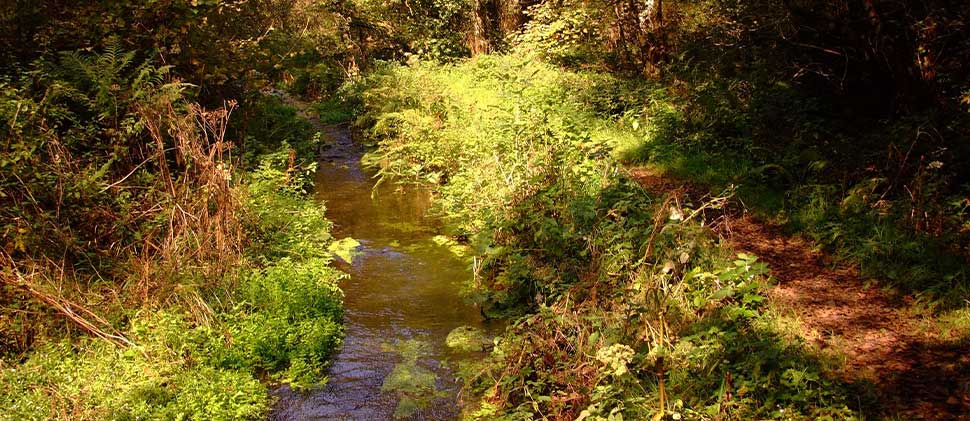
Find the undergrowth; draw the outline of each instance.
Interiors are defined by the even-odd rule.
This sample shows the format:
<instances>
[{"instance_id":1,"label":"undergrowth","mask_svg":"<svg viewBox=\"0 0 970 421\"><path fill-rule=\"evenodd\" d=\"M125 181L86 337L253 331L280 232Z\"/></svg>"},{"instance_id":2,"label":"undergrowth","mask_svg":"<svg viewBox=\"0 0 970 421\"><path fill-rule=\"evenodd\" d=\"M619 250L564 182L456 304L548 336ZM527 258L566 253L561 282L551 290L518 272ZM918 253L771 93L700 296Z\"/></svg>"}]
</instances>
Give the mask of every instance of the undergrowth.
<instances>
[{"instance_id":1,"label":"undergrowth","mask_svg":"<svg viewBox=\"0 0 970 421\"><path fill-rule=\"evenodd\" d=\"M343 334L341 306L342 296L336 282L344 275L329 266L329 222L323 218L323 209L297 192L281 190L284 172L265 165L251 174L252 181L239 189L246 196L246 207L252 211L248 227L255 243L240 270L233 275L235 287L214 294L206 305L213 305L212 317L202 324L188 319L179 307L154 311L134 310L124 334L134 345L123 349L99 339L62 340L25 354L23 361L5 360L0 380L0 407L14 419L257 419L266 416L270 400L263 380L283 381L298 387L311 387L324 383L328 358L339 345ZM278 211L273 219L265 217L268 209Z\"/></svg>"},{"instance_id":2,"label":"undergrowth","mask_svg":"<svg viewBox=\"0 0 970 421\"><path fill-rule=\"evenodd\" d=\"M964 307L970 287L970 273L967 268L970 233L967 228L968 186L963 179L965 146L956 140L968 133L967 114L962 109L889 120L864 113L839 113L837 105L826 103L824 98L811 98L778 76L764 71L751 71L742 78L701 72L690 66L674 62L670 66L673 74L665 89L652 90L639 107L629 111L630 123L647 129L618 149L619 158L630 165L649 165L665 174L714 191L736 185L739 203L763 218L783 225L788 232L803 234L845 264L859 267L862 273L906 294L913 294L927 307L942 310Z\"/></svg>"},{"instance_id":3,"label":"undergrowth","mask_svg":"<svg viewBox=\"0 0 970 421\"><path fill-rule=\"evenodd\" d=\"M523 56L480 56L457 66L415 62L408 66L388 66L368 77L361 85L365 113L358 121L379 145L366 160L379 168L382 176L434 185L436 210L444 216L454 237L468 242L475 249L474 278L468 281L468 294L491 316L512 316L514 321L482 365L465 373L470 387L482 395L480 404L465 416L480 419L614 419L656 416L721 419L779 418L802 419L858 417L857 390L836 379L837 365L812 354L801 343L785 335L764 303L768 269L753 256L733 254L722 246L706 226L706 216L726 203L730 190L695 204L680 195L652 196L626 176L615 151L651 130L629 111L639 96L625 81L601 74L566 71Z\"/></svg>"},{"instance_id":4,"label":"undergrowth","mask_svg":"<svg viewBox=\"0 0 970 421\"><path fill-rule=\"evenodd\" d=\"M307 196L315 166L294 157L313 157L314 136L305 122L279 103L264 98L242 106L251 117L247 156L234 158L227 132L241 133L231 115L235 103L210 111L188 101L185 84L164 79L167 71L113 46L102 54L65 53L59 62L38 64L54 68L42 80L0 80L2 131L10 135L0 166L4 223L0 297L3 340L0 352L0 414L9 419L258 419L267 415L271 401L266 383L287 382L300 389L324 384L327 363L342 339L342 293L336 285L343 275L329 266L330 225L321 206Z\"/></svg>"}]
</instances>

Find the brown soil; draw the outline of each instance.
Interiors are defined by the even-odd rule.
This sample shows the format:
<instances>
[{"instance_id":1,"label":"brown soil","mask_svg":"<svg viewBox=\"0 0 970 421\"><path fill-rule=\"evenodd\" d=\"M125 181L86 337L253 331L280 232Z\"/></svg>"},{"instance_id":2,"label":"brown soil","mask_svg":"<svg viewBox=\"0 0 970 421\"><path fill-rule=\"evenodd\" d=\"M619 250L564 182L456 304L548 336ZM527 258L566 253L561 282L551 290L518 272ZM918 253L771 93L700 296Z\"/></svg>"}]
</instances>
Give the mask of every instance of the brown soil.
<instances>
[{"instance_id":1,"label":"brown soil","mask_svg":"<svg viewBox=\"0 0 970 421\"><path fill-rule=\"evenodd\" d=\"M760 221L742 209L732 209L719 217L715 230L737 251L754 254L769 265L777 282L768 292L775 309L798 319L802 335L808 344L827 354L840 356L845 362L841 377L848 382L868 381L875 385L883 414L904 419L970 419L970 347L966 340L944 338L930 316L923 316L912 310L911 298L898 296L885 291L865 279L852 267L827 263L832 260L823 253L818 252L811 242L799 237L782 234L778 227ZM648 190L659 193L685 195L700 200L703 190L658 173L648 168L632 168L629 173Z\"/></svg>"}]
</instances>

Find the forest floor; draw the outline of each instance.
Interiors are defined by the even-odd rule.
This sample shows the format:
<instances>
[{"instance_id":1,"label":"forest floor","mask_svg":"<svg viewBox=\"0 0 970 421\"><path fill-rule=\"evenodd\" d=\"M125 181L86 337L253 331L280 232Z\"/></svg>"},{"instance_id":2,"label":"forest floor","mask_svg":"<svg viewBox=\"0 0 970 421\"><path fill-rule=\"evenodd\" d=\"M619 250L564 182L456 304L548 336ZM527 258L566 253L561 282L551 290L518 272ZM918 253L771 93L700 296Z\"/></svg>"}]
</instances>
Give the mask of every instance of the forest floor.
<instances>
[{"instance_id":1,"label":"forest floor","mask_svg":"<svg viewBox=\"0 0 970 421\"><path fill-rule=\"evenodd\" d=\"M810 241L800 237L783 234L781 227L759 219L739 205L724 212L712 226L717 234L737 251L753 254L769 265L776 282L768 292L773 307L781 316L794 319L806 344L823 354L844 361L841 379L850 383L867 382L875 386L883 413L906 419L970 419L970 342L946 332L928 311L918 309L912 297L895 294L860 275L855 267L834 263L834 258L818 250ZM631 176L650 192L680 195L700 201L706 190L663 174L650 167L629 168Z\"/></svg>"}]
</instances>

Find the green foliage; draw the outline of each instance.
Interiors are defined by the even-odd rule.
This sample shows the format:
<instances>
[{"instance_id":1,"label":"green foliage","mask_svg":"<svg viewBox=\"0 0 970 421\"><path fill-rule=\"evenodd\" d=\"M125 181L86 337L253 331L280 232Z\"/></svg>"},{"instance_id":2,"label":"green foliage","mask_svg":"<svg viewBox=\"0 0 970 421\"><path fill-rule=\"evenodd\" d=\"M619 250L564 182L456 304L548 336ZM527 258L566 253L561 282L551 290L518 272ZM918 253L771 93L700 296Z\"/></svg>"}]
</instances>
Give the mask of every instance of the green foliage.
<instances>
[{"instance_id":1,"label":"green foliage","mask_svg":"<svg viewBox=\"0 0 970 421\"><path fill-rule=\"evenodd\" d=\"M298 169L289 174L285 168L288 147L275 153L265 156L251 174L251 180L248 186L247 208L253 213L254 223L249 226L249 236L256 240L250 247L251 253L258 258L273 261L282 257L290 257L297 260L328 257L327 248L332 239L329 233L331 223L324 218L325 208L320 204L307 200L304 196L314 168L311 164L307 169Z\"/></svg>"},{"instance_id":2,"label":"green foliage","mask_svg":"<svg viewBox=\"0 0 970 421\"><path fill-rule=\"evenodd\" d=\"M335 64L325 62L313 64L309 67L297 70L297 74L294 79L287 87L291 93L297 94L301 97L311 99L315 99L319 98L328 99L334 96L342 85L346 78L344 70Z\"/></svg>"},{"instance_id":3,"label":"green foliage","mask_svg":"<svg viewBox=\"0 0 970 421\"><path fill-rule=\"evenodd\" d=\"M267 165L257 170L249 190L249 208L254 212L251 229L258 244L251 251L266 266L246 269L234 291L227 291L233 304L217 311L209 325L189 323L176 308L151 315L134 313L129 336L138 346L118 350L112 343L90 339L71 346L67 341L31 352L25 362L5 371L0 399L3 409L26 419L55 418L80 413L83 418L260 419L268 410L269 398L258 378L267 373L301 388L325 383L323 373L329 358L339 345L343 334L341 302L342 294L336 284L344 275L329 266L329 222L324 219L322 209L296 192L285 189L285 174Z\"/></svg>"},{"instance_id":4,"label":"green foliage","mask_svg":"<svg viewBox=\"0 0 970 421\"><path fill-rule=\"evenodd\" d=\"M329 259L313 258L298 263L284 257L270 266L247 275L239 288L239 305L229 320L230 332L237 345L220 358L224 364L241 368L251 367L260 371L276 373L276 378L297 387L317 386L325 383L324 370L329 357L338 347L343 336L341 302L342 294L335 283L343 276L329 265Z\"/></svg>"},{"instance_id":5,"label":"green foliage","mask_svg":"<svg viewBox=\"0 0 970 421\"><path fill-rule=\"evenodd\" d=\"M273 155L268 155L253 172L248 191L247 208L253 211L253 218L248 226L249 236L255 240L249 251L262 266L244 275L236 293L237 306L232 310L231 332L240 338L240 347L223 357L227 363L240 367L252 367L261 371L277 373L276 377L297 387L307 387L326 383L323 375L329 356L337 349L343 336L342 317L342 293L336 284L345 275L330 266L331 256L327 250L332 240L329 232L331 225L325 218L323 207L307 198L303 189L307 182L300 179L312 177L312 170L299 174L288 174L273 164Z\"/></svg>"},{"instance_id":6,"label":"green foliage","mask_svg":"<svg viewBox=\"0 0 970 421\"><path fill-rule=\"evenodd\" d=\"M859 266L863 273L886 280L906 292L917 292L921 301L943 309L966 306L965 298L970 290L970 276L960 250L955 250L953 245L962 243L961 231L925 232L918 224L915 231L911 223L921 224L912 217L911 204L904 200L888 201L874 195L885 182L880 180L866 180L854 186L846 193L835 192L830 185L803 185L790 192L791 213L789 217L791 227L805 233L817 243L835 252L841 259ZM963 218L960 214L940 209L941 203L922 202L937 208L923 215L928 218L940 218L933 222L953 226L959 224ZM959 203L964 199L957 195L948 199ZM930 212L936 213L934 217L929 217Z\"/></svg>"},{"instance_id":7,"label":"green foliage","mask_svg":"<svg viewBox=\"0 0 970 421\"><path fill-rule=\"evenodd\" d=\"M486 299L500 308L516 305L542 288L554 288L554 282L539 282L542 270L533 271L528 259L544 255L563 257L562 264L567 266L572 256L583 256L582 241L576 241L593 211L595 190L613 170L594 158L608 154L609 145L602 142L603 132L585 132L590 115L577 111L579 100L587 100L581 87L561 89L562 74L549 66L510 58L484 56L455 68L423 64L380 72L363 84L376 87L364 91L363 100L369 111L360 120L381 143L371 160L380 163L382 176L440 184L441 200L436 204L463 237L471 238L477 253L483 258L482 270L491 273L483 279L492 284L477 291L490 296ZM561 213L571 218L564 227L552 217ZM568 209L557 209L560 202L573 203ZM525 242L535 257L522 252Z\"/></svg>"},{"instance_id":8,"label":"green foliage","mask_svg":"<svg viewBox=\"0 0 970 421\"><path fill-rule=\"evenodd\" d=\"M46 0L16 5L11 13L2 13L5 21L11 17L9 24L0 26L0 48L21 63L29 63L37 58L51 55L60 51L91 50L102 48L105 39L119 39L127 51L137 51L148 58L174 66L181 79L203 88L200 92L205 98L217 101L241 95L253 87L247 85L277 71L273 66L278 62L266 37L288 27L287 17L298 13L296 2L274 0L270 1L181 0L159 2L100 2L81 4L60 0ZM7 70L5 61L0 71Z\"/></svg>"},{"instance_id":9,"label":"green foliage","mask_svg":"<svg viewBox=\"0 0 970 421\"><path fill-rule=\"evenodd\" d=\"M131 105L149 100L158 95L159 87L165 86L168 98L177 99L181 93L180 89L185 85L177 84L165 85L165 78L172 66L154 67L149 60L135 66L136 51L123 51L118 38L112 38L107 41L103 52L95 55L83 54L76 52L62 52L57 64L48 64L39 75L48 79L56 93L70 99L81 101L86 107L88 111L96 113L99 120L115 118L120 114L128 112Z\"/></svg>"},{"instance_id":10,"label":"green foliage","mask_svg":"<svg viewBox=\"0 0 970 421\"><path fill-rule=\"evenodd\" d=\"M894 123L867 120L857 115L833 115L815 98L806 97L786 83L762 73L747 74L744 81L731 77L713 78L705 73L692 83L648 93L648 104L634 121L643 133L620 146L619 155L626 162L651 164L671 176L716 189L736 185L741 201L760 214L784 222L790 230L803 233L850 265L858 265L863 272L942 307L961 306L970 281L963 268L968 240L962 209L966 194L959 180L956 155L948 153L947 139L924 133L920 126L934 124L924 116ZM956 124L938 136L959 136L961 124ZM739 83L749 83L762 88L737 89ZM867 131L858 130L860 118L871 123L862 124ZM858 157L859 163L846 161L846 156ZM865 170L859 162L870 162ZM888 151L881 145L889 140ZM906 138L916 132L917 139Z\"/></svg>"},{"instance_id":11,"label":"green foliage","mask_svg":"<svg viewBox=\"0 0 970 421\"><path fill-rule=\"evenodd\" d=\"M313 157L315 142L311 125L277 99L253 95L243 106L243 121L229 118L236 101L280 72L276 56L296 57L281 41L299 7L293 2L232 1L103 2L80 5L55 0L0 6L0 157L0 301L1 411L19 419L257 419L265 416L271 401L261 380L288 381L299 387L324 383L323 369L342 338L340 273L329 268L329 224L322 208L306 198L315 165L291 159L290 145L303 157ZM236 170L238 164L261 163L251 175ZM224 105L206 108L190 101ZM88 339L86 333L113 339Z\"/></svg>"},{"instance_id":12,"label":"green foliage","mask_svg":"<svg viewBox=\"0 0 970 421\"><path fill-rule=\"evenodd\" d=\"M540 2L526 11L531 18L518 36L515 43L517 49L533 52L546 60L564 65L580 67L585 64L601 61L603 52L598 43L603 35L604 28L599 25L604 19L605 10L587 2L568 1L566 2Z\"/></svg>"},{"instance_id":13,"label":"green foliage","mask_svg":"<svg viewBox=\"0 0 970 421\"><path fill-rule=\"evenodd\" d=\"M160 177L142 164L150 153L142 145L151 142L141 111L154 111L173 106L180 107L184 84L164 82L169 67L156 68L149 61L135 66L135 53L120 51L116 40L101 54L64 53L57 62L42 62L34 75L36 83L29 83L26 74L22 80L0 83L3 106L0 125L8 139L4 144L4 157L0 162L0 201L4 202L2 242L10 252L35 257L48 253L63 254L85 263L81 266L109 272L111 261L136 246L144 233L163 231L164 226L154 218L158 213L145 211L126 188L111 189L112 182L128 175L130 183L144 188L141 199L151 198L152 203L170 203L175 192L155 189ZM58 233L57 227L73 227L72 233Z\"/></svg>"},{"instance_id":14,"label":"green foliage","mask_svg":"<svg viewBox=\"0 0 970 421\"><path fill-rule=\"evenodd\" d=\"M328 249L334 256L338 257L347 263L353 263L354 257L360 254L357 250L361 245L360 242L350 237L347 237L340 240L333 242Z\"/></svg>"},{"instance_id":15,"label":"green foliage","mask_svg":"<svg viewBox=\"0 0 970 421\"><path fill-rule=\"evenodd\" d=\"M330 224L322 207L306 197L316 165L291 161L289 141L298 147L302 156L312 156L313 138L308 124L279 102L256 104L261 113L251 131L262 148L259 163L250 174L232 173L230 160L222 161L223 132L229 122L228 111L207 112L182 100L183 83L166 83L170 67L155 68L148 61L136 66L136 54L122 51L114 40L102 54L64 53L57 62L40 63L35 84L1 83L4 132L11 135L0 168L3 207L3 245L15 266L2 271L4 332L19 341L3 344L1 410L24 419L76 418L91 419L262 419L271 401L260 379L273 379L304 388L325 383L324 371L343 334L339 281L344 275L329 267ZM100 308L118 328L115 334L133 344L118 349L116 343L75 336L42 317L30 321L16 314L49 315L53 311L35 298L49 293L53 302L66 301L86 318L103 321L85 306L97 299L112 302ZM20 267L53 255L62 256L67 271L79 280L31 275L29 283L15 283ZM152 295L137 298L126 287L151 284ZM243 242L237 233L244 231L251 243L242 262L235 253ZM145 259L143 280L127 274L139 259ZM176 220L213 221L215 232L201 224L181 226ZM32 332L47 332L36 344L21 341ZM183 216L174 219L162 211L169 207ZM199 244L199 250L179 248L183 242ZM78 292L63 293L66 284Z\"/></svg>"},{"instance_id":16,"label":"green foliage","mask_svg":"<svg viewBox=\"0 0 970 421\"><path fill-rule=\"evenodd\" d=\"M45 345L32 353L26 361L3 371L0 404L6 415L16 419L44 419L63 418L86 419L142 419L147 418L180 419L259 419L268 412L268 395L263 385L248 372L222 369L203 362L208 358L204 346L220 346L223 340L215 331L202 327L192 328L174 313L162 313L134 320L132 333L140 345L124 351L105 341L91 339L72 345L66 342Z\"/></svg>"},{"instance_id":17,"label":"green foliage","mask_svg":"<svg viewBox=\"0 0 970 421\"><path fill-rule=\"evenodd\" d=\"M360 97L358 93L360 78L351 78L342 81L341 85L329 95L316 101L311 105L310 109L321 123L326 124L340 124L352 122L361 111Z\"/></svg>"},{"instance_id":18,"label":"green foliage","mask_svg":"<svg viewBox=\"0 0 970 421\"><path fill-rule=\"evenodd\" d=\"M831 252L905 292L917 294L944 307L960 306L969 281L964 269L970 238L960 203L965 203L970 169L965 163L970 122L965 111L967 66L951 58L966 54L970 42L943 43L942 39L970 39L961 21L970 10L940 2L918 2L919 13L906 13L907 8L851 7L843 1L816 8L799 4L769 1L706 0L683 2L618 3L595 1L537 2L525 11L529 18L516 37L514 51L577 69L595 67L619 69L654 78L636 83L664 88L630 93L641 100L616 110L633 130L619 131L620 155L627 162L655 164L675 175L717 189L736 184L742 202L807 234ZM874 193L863 206L853 195L861 189ZM831 22L863 22L867 25L849 27ZM814 208L820 201L829 204L824 212ZM853 210L839 204L854 201ZM877 45L865 40L882 39Z\"/></svg>"},{"instance_id":19,"label":"green foliage","mask_svg":"<svg viewBox=\"0 0 970 421\"><path fill-rule=\"evenodd\" d=\"M613 158L616 147L653 134L654 127L637 117L637 96L625 88L626 82L602 75L570 72L516 56L482 56L461 65L416 64L385 68L365 81L362 97L366 112L358 121L379 142L370 159L385 177L431 184L438 194L436 204L457 237L467 239L474 249L476 273L468 288L488 314L521 314L496 344L473 386L485 395L478 414L484 419L564 418L615 419L619 417L643 419L657 413L659 388L655 367L659 365L668 377L666 414L711 419L723 411L740 418L787 416L795 418L854 415L847 407L853 392L838 382L817 358L775 331L775 324L763 309L766 266L750 255L729 256L697 220L726 199L716 196L708 203L688 203L649 195L625 175ZM725 402L722 381L730 374L746 387L734 401Z\"/></svg>"},{"instance_id":20,"label":"green foliage","mask_svg":"<svg viewBox=\"0 0 970 421\"><path fill-rule=\"evenodd\" d=\"M244 148L246 160L255 164L262 160L266 160L268 155L277 164L285 164L286 154L284 145L295 148L302 160L315 153L316 141L312 125L305 119L299 116L295 108L286 104L278 96L258 94L245 104L243 120L245 131L239 130L238 136L245 136ZM278 153L283 148L283 154Z\"/></svg>"},{"instance_id":21,"label":"green foliage","mask_svg":"<svg viewBox=\"0 0 970 421\"><path fill-rule=\"evenodd\" d=\"M388 29L383 40L384 48L375 51L379 58L388 59L399 59L408 53L431 59L446 59L466 56L468 51L465 45L464 32L468 25L472 4L466 0L421 0L409 2L398 0L387 1L359 0L357 4L362 15L372 22L383 24Z\"/></svg>"},{"instance_id":22,"label":"green foliage","mask_svg":"<svg viewBox=\"0 0 970 421\"><path fill-rule=\"evenodd\" d=\"M851 418L851 390L833 378L830 367L781 334L764 305L765 268L752 256L726 256L700 220L725 196L701 204L650 196L625 177L618 160L653 164L693 182L734 190L746 205L785 222L864 271L942 307L965 307L970 281L965 262L970 252L966 106L967 5L902 0L897 7L807 6L801 2L710 0L683 2L542 1L528 4L458 0L317 2L197 0L77 3L43 0L0 5L0 252L0 352L4 355L0 409L16 418L229 419L262 417L269 401L257 377L310 386L319 384L327 359L341 341L339 273L328 267L334 253L349 262L352 241L333 242L322 207L306 199L315 165L294 158L313 154L313 128L277 97L253 95L243 104L243 120L224 136L229 110L206 111L185 98L213 105L274 83L309 99L323 122L343 122L355 115L379 146L368 158L386 179L431 184L453 235L473 249L475 273L468 290L489 315L522 314L496 346L476 387L489 392L478 414L488 418L644 418L656 413L691 418ZM44 293L82 309L96 305L109 314L102 326L139 344L122 350L104 341L79 339L53 318ZM434 390L434 377L408 354L384 386L402 396L398 416L413 413ZM431 64L466 56L475 36L516 31L514 57L483 56L457 65ZM563 70L535 58L571 67L621 69L657 80L624 80L605 73ZM253 172L240 175L222 152L240 150ZM662 389L656 370L666 374L669 402L656 404ZM455 252L466 253L464 245L441 241ZM357 73L372 66L377 70L361 81ZM374 60L409 61L404 68Z\"/></svg>"},{"instance_id":23,"label":"green foliage","mask_svg":"<svg viewBox=\"0 0 970 421\"><path fill-rule=\"evenodd\" d=\"M264 385L258 380L265 375L301 388L325 384L324 369L343 338L341 292L336 284L344 275L329 265L330 223L324 219L323 209L286 184L286 174L267 163L256 170L247 190L247 208L253 212L247 225L255 244L249 250L258 266L244 266L234 289L220 292L230 299L216 307L208 323L190 322L180 308L145 313L132 309L130 327L125 334L137 345L121 350L105 340L86 339L72 344L68 339L30 352L22 364L10 359L11 368L3 371L0 408L23 419L64 418L73 414L82 418L141 419L260 419L267 413L270 401Z\"/></svg>"}]
</instances>

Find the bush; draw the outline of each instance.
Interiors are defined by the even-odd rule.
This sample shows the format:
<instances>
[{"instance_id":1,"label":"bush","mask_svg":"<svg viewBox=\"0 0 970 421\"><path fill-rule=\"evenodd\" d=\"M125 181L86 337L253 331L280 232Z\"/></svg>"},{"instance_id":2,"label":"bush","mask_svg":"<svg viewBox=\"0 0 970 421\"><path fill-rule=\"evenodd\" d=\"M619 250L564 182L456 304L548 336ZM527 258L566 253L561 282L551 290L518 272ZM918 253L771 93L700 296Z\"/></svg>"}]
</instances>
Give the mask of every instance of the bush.
<instances>
[{"instance_id":1,"label":"bush","mask_svg":"<svg viewBox=\"0 0 970 421\"><path fill-rule=\"evenodd\" d=\"M299 96L305 99L313 100L322 99L328 99L334 97L340 87L346 79L345 71L335 63L328 63L324 62L299 70L293 80L287 87L290 92Z\"/></svg>"},{"instance_id":2,"label":"bush","mask_svg":"<svg viewBox=\"0 0 970 421\"><path fill-rule=\"evenodd\" d=\"M286 149L284 145L295 148L301 157L312 156L315 152L316 141L312 125L305 119L299 116L296 109L284 103L282 99L273 95L256 94L250 101L244 104L242 122L233 128L238 131L236 137L245 137L244 147L246 162L253 164L257 164L269 154Z\"/></svg>"}]
</instances>

